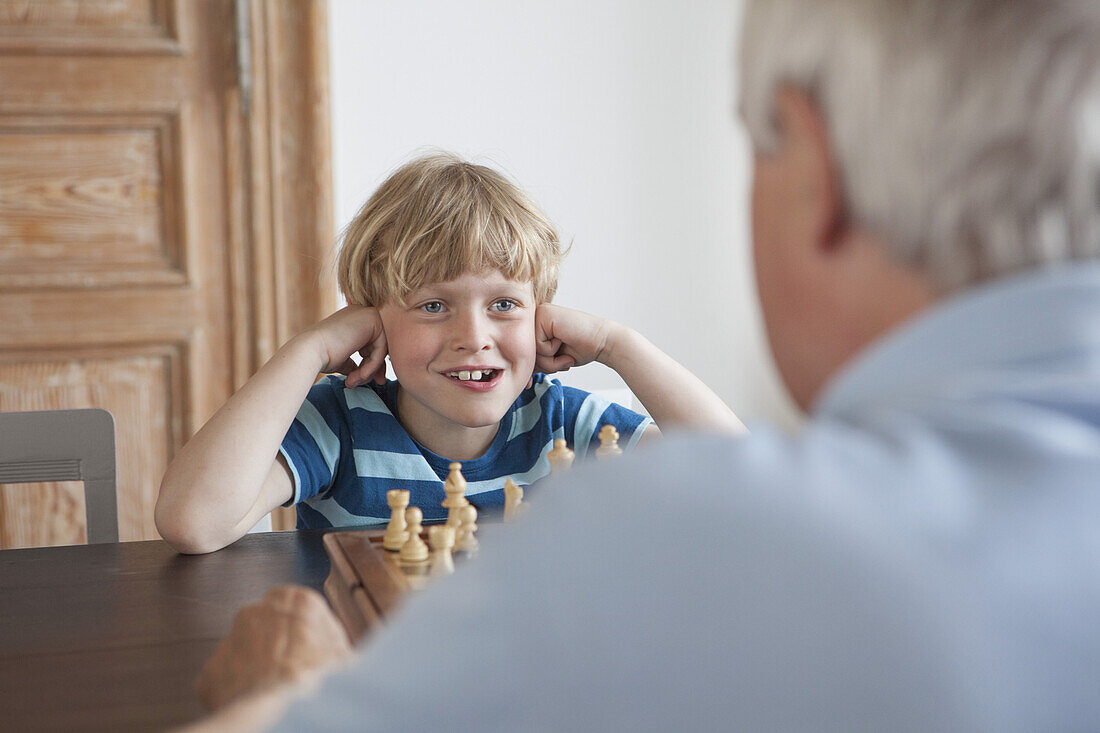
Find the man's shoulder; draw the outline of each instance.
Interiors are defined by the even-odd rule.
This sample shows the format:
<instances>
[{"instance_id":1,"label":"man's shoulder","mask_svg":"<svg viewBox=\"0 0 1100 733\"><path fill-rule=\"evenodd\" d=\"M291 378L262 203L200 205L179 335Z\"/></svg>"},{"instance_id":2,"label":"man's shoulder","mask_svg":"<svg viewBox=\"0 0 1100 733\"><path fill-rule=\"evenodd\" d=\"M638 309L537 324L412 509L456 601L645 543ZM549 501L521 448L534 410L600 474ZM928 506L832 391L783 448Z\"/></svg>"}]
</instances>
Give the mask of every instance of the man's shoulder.
<instances>
[{"instance_id":1,"label":"man's shoulder","mask_svg":"<svg viewBox=\"0 0 1100 733\"><path fill-rule=\"evenodd\" d=\"M821 423L793 434L767 424L751 426L749 434L739 436L723 436L669 432L659 441L638 452L638 459L631 470L637 483L658 487L678 486L689 487L694 501L704 505L721 505L734 495L755 494L786 494L800 497L800 501L834 498L839 503L870 495L895 473L903 473L913 457L892 452L887 444L873 435L838 424Z\"/></svg>"}]
</instances>

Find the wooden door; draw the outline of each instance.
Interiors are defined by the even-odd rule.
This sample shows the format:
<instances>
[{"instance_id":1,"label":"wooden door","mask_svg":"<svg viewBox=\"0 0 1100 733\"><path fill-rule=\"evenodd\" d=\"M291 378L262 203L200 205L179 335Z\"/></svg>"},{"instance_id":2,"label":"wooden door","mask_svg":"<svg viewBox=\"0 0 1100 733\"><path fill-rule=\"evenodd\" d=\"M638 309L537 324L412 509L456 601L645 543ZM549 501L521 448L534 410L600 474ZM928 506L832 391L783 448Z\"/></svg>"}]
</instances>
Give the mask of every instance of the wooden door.
<instances>
[{"instance_id":1,"label":"wooden door","mask_svg":"<svg viewBox=\"0 0 1100 733\"><path fill-rule=\"evenodd\" d=\"M103 406L116 419L120 539L157 538L152 514L161 477L173 453L286 337L333 307L332 289L323 268L332 243L324 4L314 0L0 0L0 411ZM0 486L0 547L83 542L83 488L78 484Z\"/></svg>"}]
</instances>

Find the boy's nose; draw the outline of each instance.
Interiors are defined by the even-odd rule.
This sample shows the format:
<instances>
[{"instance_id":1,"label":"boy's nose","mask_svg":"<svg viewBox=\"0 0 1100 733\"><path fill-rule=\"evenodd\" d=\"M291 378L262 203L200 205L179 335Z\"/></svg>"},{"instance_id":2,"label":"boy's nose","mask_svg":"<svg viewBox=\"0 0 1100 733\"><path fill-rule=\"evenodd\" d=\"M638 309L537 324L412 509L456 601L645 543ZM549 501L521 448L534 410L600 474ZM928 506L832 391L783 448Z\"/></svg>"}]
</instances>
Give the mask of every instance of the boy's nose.
<instances>
[{"instance_id":1,"label":"boy's nose","mask_svg":"<svg viewBox=\"0 0 1100 733\"><path fill-rule=\"evenodd\" d=\"M452 348L457 351L464 351L475 352L488 349L491 345L491 335L490 324L479 314L464 314L454 320L454 331L452 335Z\"/></svg>"}]
</instances>

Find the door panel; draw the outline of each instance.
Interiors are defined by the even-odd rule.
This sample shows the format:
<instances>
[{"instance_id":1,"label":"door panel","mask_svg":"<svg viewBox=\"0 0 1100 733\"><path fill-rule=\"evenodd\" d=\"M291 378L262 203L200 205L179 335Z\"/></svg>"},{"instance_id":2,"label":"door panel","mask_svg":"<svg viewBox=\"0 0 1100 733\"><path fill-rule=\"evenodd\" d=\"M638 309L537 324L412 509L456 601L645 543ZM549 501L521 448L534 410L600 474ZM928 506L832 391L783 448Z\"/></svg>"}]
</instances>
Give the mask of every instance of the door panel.
<instances>
[{"instance_id":1,"label":"door panel","mask_svg":"<svg viewBox=\"0 0 1100 733\"><path fill-rule=\"evenodd\" d=\"M176 16L169 0L0 0L0 50L31 52L130 53L181 53L176 33Z\"/></svg>"},{"instance_id":2,"label":"door panel","mask_svg":"<svg viewBox=\"0 0 1100 733\"><path fill-rule=\"evenodd\" d=\"M36 351L6 353L0 364L0 410L39 410L102 407L113 413L117 428L117 463L118 511L120 528L126 528L122 540L156 537L152 516L157 487L173 445L178 443L183 433L174 417L183 414L178 376L183 362L180 348L151 347L79 349L64 352ZM7 546L38 546L85 541L84 505L82 484L0 485L0 536L5 537Z\"/></svg>"},{"instance_id":3,"label":"door panel","mask_svg":"<svg viewBox=\"0 0 1100 733\"><path fill-rule=\"evenodd\" d=\"M114 2L0 3L0 152L0 411L104 406L116 419L120 540L156 538L152 515L160 479L173 452L232 390L230 319L227 312L227 211L224 98L232 82L231 5L224 2ZM0 519L0 545L66 543L83 534L83 517L71 499L71 486L18 487L22 502L5 501ZM40 42L48 53L31 58L15 51L37 50Z\"/></svg>"},{"instance_id":4,"label":"door panel","mask_svg":"<svg viewBox=\"0 0 1100 733\"><path fill-rule=\"evenodd\" d=\"M325 8L322 0L58 0L45 2L0 1L0 411L90 407L111 409L116 421L120 539L154 539L153 508L161 476L174 452L287 337L326 314L334 304L334 289L324 269L332 243ZM84 521L67 484L0 487L0 546L81 541ZM236 25L240 12L248 16L251 80L241 85ZM241 104L244 85L252 104Z\"/></svg>"},{"instance_id":5,"label":"door panel","mask_svg":"<svg viewBox=\"0 0 1100 733\"><path fill-rule=\"evenodd\" d=\"M181 182L178 119L170 115L142 116L0 116L0 242L0 289L60 287L90 288L123 285L179 285L188 282L182 266L182 231L178 208Z\"/></svg>"}]
</instances>

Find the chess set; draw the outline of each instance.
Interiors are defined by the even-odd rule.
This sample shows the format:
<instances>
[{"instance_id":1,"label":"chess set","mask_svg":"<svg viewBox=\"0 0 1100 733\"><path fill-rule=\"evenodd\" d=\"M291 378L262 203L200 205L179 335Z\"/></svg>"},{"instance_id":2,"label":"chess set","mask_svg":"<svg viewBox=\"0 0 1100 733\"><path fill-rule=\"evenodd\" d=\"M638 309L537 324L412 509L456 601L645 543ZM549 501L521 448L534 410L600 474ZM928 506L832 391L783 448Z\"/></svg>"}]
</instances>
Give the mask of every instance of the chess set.
<instances>
[{"instance_id":1,"label":"chess set","mask_svg":"<svg viewBox=\"0 0 1100 733\"><path fill-rule=\"evenodd\" d=\"M427 586L433 579L454 573L456 560L460 565L473 559L479 550L477 509L465 498L466 486L460 463L450 463L450 472L444 483L445 498L441 505L448 510L446 523L423 527L423 510L410 504L409 491L391 490L387 492L387 501L392 513L386 528L332 532L322 539L331 562L330 573L324 584L325 594L353 644L393 614L406 596ZM516 521L528 507L523 502L523 488L510 479L505 482L504 522ZM559 438L547 455L553 475L565 471L573 464L574 452ZM613 426L605 425L599 432L600 446L595 452L598 459L619 455L618 434Z\"/></svg>"}]
</instances>

